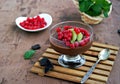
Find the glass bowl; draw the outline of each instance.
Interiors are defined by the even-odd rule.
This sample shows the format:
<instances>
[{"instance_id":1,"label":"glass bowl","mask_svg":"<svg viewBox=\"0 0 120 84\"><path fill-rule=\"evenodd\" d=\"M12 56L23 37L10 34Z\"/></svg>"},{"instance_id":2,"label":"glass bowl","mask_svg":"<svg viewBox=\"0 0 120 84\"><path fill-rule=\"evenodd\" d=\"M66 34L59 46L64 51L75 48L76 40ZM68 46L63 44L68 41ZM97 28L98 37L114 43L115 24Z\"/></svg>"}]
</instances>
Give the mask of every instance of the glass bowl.
<instances>
[{"instance_id":1,"label":"glass bowl","mask_svg":"<svg viewBox=\"0 0 120 84\"><path fill-rule=\"evenodd\" d=\"M49 38L51 47L56 51L60 53L60 55L58 59L58 63L63 66L66 67L74 68L82 66L85 62L85 59L82 55L82 53L86 51L91 47L93 40L93 30L91 26L82 22L74 21L64 21L66 22L61 22L57 24L54 25L49 31L50 36ZM57 28L61 28L61 30L63 30L65 26L69 26L73 27L82 28L88 31L90 35L89 37L89 41L83 46L80 46L73 48L66 46L65 42L62 40L60 40L58 39L56 30Z\"/></svg>"}]
</instances>

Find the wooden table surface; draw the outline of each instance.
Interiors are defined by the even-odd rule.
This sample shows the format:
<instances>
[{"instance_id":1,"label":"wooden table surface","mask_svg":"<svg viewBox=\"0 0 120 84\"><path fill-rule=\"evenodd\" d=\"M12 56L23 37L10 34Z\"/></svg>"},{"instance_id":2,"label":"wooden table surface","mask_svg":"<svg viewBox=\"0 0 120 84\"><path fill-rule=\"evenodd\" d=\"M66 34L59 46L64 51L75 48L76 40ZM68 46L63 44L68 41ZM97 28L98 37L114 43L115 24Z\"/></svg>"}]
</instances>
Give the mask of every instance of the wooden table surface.
<instances>
[{"instance_id":1,"label":"wooden table surface","mask_svg":"<svg viewBox=\"0 0 120 84\"><path fill-rule=\"evenodd\" d=\"M48 41L49 36L48 32L50 28L50 27L59 22L64 21L73 20L77 21L81 21L80 15L77 8L75 6L72 1L73 0L0 0L0 84L75 84L70 82L57 79L48 77L41 77L35 74L29 72L31 67L33 66L34 62L36 62L41 55L49 45L49 39ZM97 25L92 25L94 30L94 41L95 41L112 45L120 47L120 36L117 32L118 29L120 29L120 1L118 0L111 0L113 5L113 9L111 15L107 18L101 23ZM20 16L34 16L41 13L47 13L51 15L53 19L53 22L51 26L47 29L43 31L35 33L29 33L22 30L17 27L15 23L15 19ZM107 84L120 84L120 51L117 56L112 70L107 82ZM25 52L25 51L29 50L32 45L34 45L35 44L39 44L41 45L41 49L37 51L31 60L24 60L23 56Z\"/></svg>"}]
</instances>

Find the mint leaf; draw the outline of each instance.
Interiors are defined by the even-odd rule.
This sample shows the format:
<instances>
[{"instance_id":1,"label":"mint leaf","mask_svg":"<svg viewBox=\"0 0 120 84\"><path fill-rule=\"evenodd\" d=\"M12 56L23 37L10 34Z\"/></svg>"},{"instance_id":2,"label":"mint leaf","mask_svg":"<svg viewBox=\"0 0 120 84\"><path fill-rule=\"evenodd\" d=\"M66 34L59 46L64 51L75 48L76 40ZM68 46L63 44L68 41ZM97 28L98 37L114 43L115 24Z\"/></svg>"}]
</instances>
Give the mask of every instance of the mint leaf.
<instances>
[{"instance_id":1,"label":"mint leaf","mask_svg":"<svg viewBox=\"0 0 120 84\"><path fill-rule=\"evenodd\" d=\"M84 12L88 10L89 4L88 2L83 2L80 4L80 8L81 12Z\"/></svg>"},{"instance_id":2,"label":"mint leaf","mask_svg":"<svg viewBox=\"0 0 120 84\"><path fill-rule=\"evenodd\" d=\"M102 13L93 12L93 10L89 10L89 11L84 12L89 15L95 17L93 16L98 16Z\"/></svg>"},{"instance_id":3,"label":"mint leaf","mask_svg":"<svg viewBox=\"0 0 120 84\"><path fill-rule=\"evenodd\" d=\"M100 6L96 4L92 6L92 9L94 12L95 13L98 15L102 13L102 11L100 10L102 10L101 6Z\"/></svg>"},{"instance_id":4,"label":"mint leaf","mask_svg":"<svg viewBox=\"0 0 120 84\"><path fill-rule=\"evenodd\" d=\"M111 3L107 4L105 4L107 5L103 7L103 13L105 17L108 17L108 13L110 10Z\"/></svg>"},{"instance_id":5,"label":"mint leaf","mask_svg":"<svg viewBox=\"0 0 120 84\"><path fill-rule=\"evenodd\" d=\"M109 7L104 7L103 9L103 13L105 17L108 17L108 13L110 9Z\"/></svg>"},{"instance_id":6,"label":"mint leaf","mask_svg":"<svg viewBox=\"0 0 120 84\"><path fill-rule=\"evenodd\" d=\"M78 0L79 3L85 1L83 0Z\"/></svg>"},{"instance_id":7,"label":"mint leaf","mask_svg":"<svg viewBox=\"0 0 120 84\"><path fill-rule=\"evenodd\" d=\"M108 17L108 13L109 12L105 11L103 13L105 17Z\"/></svg>"},{"instance_id":8,"label":"mint leaf","mask_svg":"<svg viewBox=\"0 0 120 84\"><path fill-rule=\"evenodd\" d=\"M79 9L81 12L85 12L87 14L91 16L99 16L102 12L106 18L107 16L108 18L108 13L110 9L111 3L110 3L105 0L78 0L79 4Z\"/></svg>"},{"instance_id":9,"label":"mint leaf","mask_svg":"<svg viewBox=\"0 0 120 84\"><path fill-rule=\"evenodd\" d=\"M97 5L93 5L89 10L90 11L86 11L85 13L91 16L97 16L101 14L101 10L102 8L101 7Z\"/></svg>"},{"instance_id":10,"label":"mint leaf","mask_svg":"<svg viewBox=\"0 0 120 84\"><path fill-rule=\"evenodd\" d=\"M83 2L79 3L81 13L82 12L88 11L92 3L90 0L83 0L81 1Z\"/></svg>"},{"instance_id":11,"label":"mint leaf","mask_svg":"<svg viewBox=\"0 0 120 84\"><path fill-rule=\"evenodd\" d=\"M24 59L30 59L33 55L35 52L35 50L28 50L30 51L26 51L24 55Z\"/></svg>"}]
</instances>

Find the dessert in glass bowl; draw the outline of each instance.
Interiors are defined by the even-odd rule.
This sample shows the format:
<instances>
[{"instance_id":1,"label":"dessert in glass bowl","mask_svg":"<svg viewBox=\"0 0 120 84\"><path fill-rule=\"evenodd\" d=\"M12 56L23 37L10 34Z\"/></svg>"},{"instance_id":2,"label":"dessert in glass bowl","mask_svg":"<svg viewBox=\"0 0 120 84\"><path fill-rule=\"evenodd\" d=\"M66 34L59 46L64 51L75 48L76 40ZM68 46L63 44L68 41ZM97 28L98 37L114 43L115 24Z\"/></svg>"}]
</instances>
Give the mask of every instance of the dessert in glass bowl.
<instances>
[{"instance_id":1,"label":"dessert in glass bowl","mask_svg":"<svg viewBox=\"0 0 120 84\"><path fill-rule=\"evenodd\" d=\"M61 54L58 59L58 63L63 66L66 67L72 67L70 68L78 67L82 66L85 62L85 58L81 55L79 55L86 51L90 48L92 44L93 30L91 26L87 24L81 22L75 21L64 21L66 22L61 22L55 25L49 30L50 36L49 38L51 46L53 49Z\"/></svg>"}]
</instances>

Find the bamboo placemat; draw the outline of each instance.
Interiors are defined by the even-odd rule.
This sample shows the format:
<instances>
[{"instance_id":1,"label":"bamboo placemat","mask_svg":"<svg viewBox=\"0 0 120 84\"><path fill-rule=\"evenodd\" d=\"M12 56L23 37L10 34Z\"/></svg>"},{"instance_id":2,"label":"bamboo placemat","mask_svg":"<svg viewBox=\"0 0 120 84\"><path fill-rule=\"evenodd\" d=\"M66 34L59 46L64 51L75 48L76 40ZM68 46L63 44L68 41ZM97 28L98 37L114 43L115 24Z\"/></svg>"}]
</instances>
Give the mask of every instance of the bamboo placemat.
<instances>
[{"instance_id":1,"label":"bamboo placemat","mask_svg":"<svg viewBox=\"0 0 120 84\"><path fill-rule=\"evenodd\" d=\"M100 62L96 67L92 74L91 74L89 78L86 82L86 83L93 84L105 84L107 80L113 65L117 54L119 49L120 48L112 45L105 44L94 42L93 41L92 47L87 51L83 53L84 58L85 56L86 62L83 66L82 66L78 68L74 69L69 68L65 68L59 65L57 61L60 54L61 53L59 53L55 51L51 48L50 47L46 49L46 50L36 63L34 65L31 69L31 72L36 73L41 76L47 76L56 78L65 80L70 81L77 83L80 83L80 81L82 78L91 67L97 60L98 56L98 54L101 50L105 48L109 48L111 53L110 57L106 60L104 61L100 61ZM45 57L49 58L50 61L54 64L54 68L53 70L48 72L45 74L44 75L43 67L41 67L38 61L43 57Z\"/></svg>"}]
</instances>

